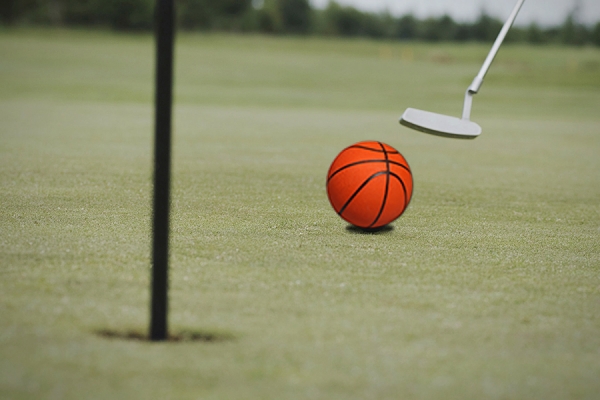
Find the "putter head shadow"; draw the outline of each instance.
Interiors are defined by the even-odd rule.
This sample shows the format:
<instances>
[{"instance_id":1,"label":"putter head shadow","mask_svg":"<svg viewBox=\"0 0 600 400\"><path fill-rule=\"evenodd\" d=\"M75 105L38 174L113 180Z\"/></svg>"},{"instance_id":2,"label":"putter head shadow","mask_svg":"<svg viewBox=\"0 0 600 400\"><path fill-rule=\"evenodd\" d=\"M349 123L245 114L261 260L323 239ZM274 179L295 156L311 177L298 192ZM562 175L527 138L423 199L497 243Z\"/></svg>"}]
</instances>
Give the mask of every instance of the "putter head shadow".
<instances>
[{"instance_id":1,"label":"putter head shadow","mask_svg":"<svg viewBox=\"0 0 600 400\"><path fill-rule=\"evenodd\" d=\"M435 135L452 138L473 139L480 135L482 131L481 127L477 124L467 119L463 119L425 111L411 108L408 107L400 119L400 124L419 131Z\"/></svg>"}]
</instances>

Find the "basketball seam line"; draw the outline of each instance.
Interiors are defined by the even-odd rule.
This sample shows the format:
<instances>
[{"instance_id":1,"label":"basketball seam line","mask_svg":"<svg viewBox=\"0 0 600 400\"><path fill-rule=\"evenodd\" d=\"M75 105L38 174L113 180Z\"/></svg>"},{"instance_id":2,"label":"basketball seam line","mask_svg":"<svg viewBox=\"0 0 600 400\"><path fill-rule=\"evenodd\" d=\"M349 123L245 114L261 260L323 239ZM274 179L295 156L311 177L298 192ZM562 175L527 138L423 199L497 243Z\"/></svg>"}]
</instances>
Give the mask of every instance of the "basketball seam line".
<instances>
[{"instance_id":1,"label":"basketball seam line","mask_svg":"<svg viewBox=\"0 0 600 400\"><path fill-rule=\"evenodd\" d=\"M390 175L398 180L401 185L403 189L404 197L404 205L405 203L404 209L406 209L408 205L408 201L409 202L407 190L402 178L396 174L392 172L390 172Z\"/></svg>"},{"instance_id":2,"label":"basketball seam line","mask_svg":"<svg viewBox=\"0 0 600 400\"><path fill-rule=\"evenodd\" d=\"M379 153L384 152L385 152L385 150L373 149L365 146L359 145L354 145L349 147L346 149L350 149L354 148L367 150ZM397 151L389 151L386 153L391 154L399 154L399 152ZM382 143L377 142L380 144Z\"/></svg>"},{"instance_id":3,"label":"basketball seam line","mask_svg":"<svg viewBox=\"0 0 600 400\"><path fill-rule=\"evenodd\" d=\"M365 160L359 161L352 163L346 165L333 172L328 178L328 182L337 174L342 171L346 169L357 165L371 163L377 163L384 162L393 164L398 166L404 169L409 172L411 172L409 167L398 162L397 161L389 160L381 159L383 160Z\"/></svg>"},{"instance_id":4,"label":"basketball seam line","mask_svg":"<svg viewBox=\"0 0 600 400\"><path fill-rule=\"evenodd\" d=\"M379 176L388 173L385 171L379 171L372 175L363 182L350 197L342 207L338 213L338 215L342 216L342 215L345 210L354 199L360 192L370 181Z\"/></svg>"},{"instance_id":5,"label":"basketball seam line","mask_svg":"<svg viewBox=\"0 0 600 400\"><path fill-rule=\"evenodd\" d=\"M381 217L386 205L388 193L389 192L390 174L391 173L390 168L390 164L388 154L384 147L382 143L378 142L382 149L384 154L386 166L386 182L384 194L381 207L377 216L373 222L369 226L369 228L373 227Z\"/></svg>"},{"instance_id":6,"label":"basketball seam line","mask_svg":"<svg viewBox=\"0 0 600 400\"><path fill-rule=\"evenodd\" d=\"M345 210L349 205L352 201L367 184L373 179L381 175L385 174L393 177L397 179L401 185L403 189L405 202L404 210L408 205L408 201L409 201L407 192L405 184L402 178L396 174L392 172L380 171L367 178L361 185L352 195L338 212L338 215L341 216Z\"/></svg>"}]
</instances>

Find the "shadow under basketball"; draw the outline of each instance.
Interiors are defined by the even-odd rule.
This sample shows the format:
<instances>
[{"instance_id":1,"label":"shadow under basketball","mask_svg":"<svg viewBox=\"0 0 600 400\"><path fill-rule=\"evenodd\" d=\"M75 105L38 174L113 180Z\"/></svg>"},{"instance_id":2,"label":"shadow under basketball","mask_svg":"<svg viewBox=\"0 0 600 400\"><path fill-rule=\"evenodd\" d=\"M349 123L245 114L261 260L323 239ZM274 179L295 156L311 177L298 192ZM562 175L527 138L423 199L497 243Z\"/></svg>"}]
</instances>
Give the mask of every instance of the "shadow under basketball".
<instances>
[{"instance_id":1,"label":"shadow under basketball","mask_svg":"<svg viewBox=\"0 0 600 400\"><path fill-rule=\"evenodd\" d=\"M381 227L375 228L361 228L353 225L349 225L345 228L349 233L356 234L385 234L393 231L394 227L391 225L385 225Z\"/></svg>"}]
</instances>

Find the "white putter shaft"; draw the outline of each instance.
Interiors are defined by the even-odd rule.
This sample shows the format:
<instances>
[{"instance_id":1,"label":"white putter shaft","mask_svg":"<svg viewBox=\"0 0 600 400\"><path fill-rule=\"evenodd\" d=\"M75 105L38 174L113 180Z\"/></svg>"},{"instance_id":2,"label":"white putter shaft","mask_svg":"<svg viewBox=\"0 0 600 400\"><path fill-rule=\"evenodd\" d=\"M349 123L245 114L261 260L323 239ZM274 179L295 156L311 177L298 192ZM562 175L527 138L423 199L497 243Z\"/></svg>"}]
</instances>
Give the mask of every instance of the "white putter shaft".
<instances>
[{"instance_id":1,"label":"white putter shaft","mask_svg":"<svg viewBox=\"0 0 600 400\"><path fill-rule=\"evenodd\" d=\"M473 95L477 94L483 83L484 78L498 51L503 41L514 21L521 7L525 0L518 0L510 16L503 26L488 55L483 65L471 84L466 91L464 102L462 118L458 118L411 108L406 109L400 120L401 124L410 128L423 132L435 135L453 138L473 139L480 135L482 131L481 127L476 123L471 121L470 118Z\"/></svg>"}]
</instances>

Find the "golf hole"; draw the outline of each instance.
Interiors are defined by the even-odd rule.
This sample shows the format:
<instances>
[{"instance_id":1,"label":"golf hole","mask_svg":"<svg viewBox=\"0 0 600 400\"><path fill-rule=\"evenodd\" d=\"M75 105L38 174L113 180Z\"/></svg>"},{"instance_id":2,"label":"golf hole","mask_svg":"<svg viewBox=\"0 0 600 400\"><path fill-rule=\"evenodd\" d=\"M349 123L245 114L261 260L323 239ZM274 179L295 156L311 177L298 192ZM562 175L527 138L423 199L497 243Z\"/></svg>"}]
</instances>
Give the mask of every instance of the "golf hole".
<instances>
[{"instance_id":1,"label":"golf hole","mask_svg":"<svg viewBox=\"0 0 600 400\"><path fill-rule=\"evenodd\" d=\"M196 342L213 343L231 341L236 338L232 335L227 333L219 332L195 331L182 331L178 332L170 333L167 339L161 342L179 343L188 342ZM110 330L106 329L96 331L96 334L102 338L120 340L138 341L143 342L152 342L147 333L143 333L139 331L132 330L126 331Z\"/></svg>"}]
</instances>

